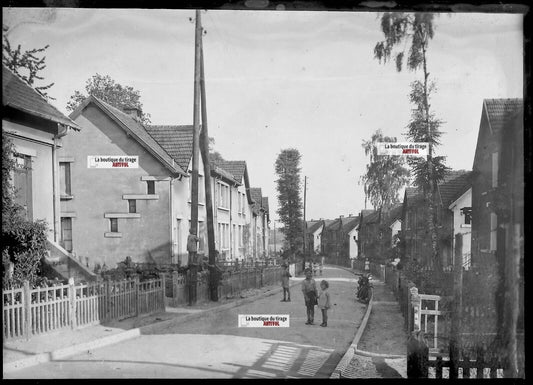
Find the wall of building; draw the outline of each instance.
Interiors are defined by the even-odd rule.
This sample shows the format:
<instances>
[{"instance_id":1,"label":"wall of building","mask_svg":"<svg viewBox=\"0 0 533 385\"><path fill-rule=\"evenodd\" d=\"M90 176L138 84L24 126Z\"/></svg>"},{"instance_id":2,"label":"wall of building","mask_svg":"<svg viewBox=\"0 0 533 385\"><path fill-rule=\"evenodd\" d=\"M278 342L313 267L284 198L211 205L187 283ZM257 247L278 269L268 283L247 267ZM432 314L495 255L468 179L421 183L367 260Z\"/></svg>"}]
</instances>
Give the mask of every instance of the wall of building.
<instances>
[{"instance_id":1,"label":"wall of building","mask_svg":"<svg viewBox=\"0 0 533 385\"><path fill-rule=\"evenodd\" d=\"M462 242L462 247L461 254L463 257L463 263L465 258L470 258L471 248L471 224L465 224L465 216L461 209L465 207L472 207L472 190L471 188L457 200L451 208L452 213L453 217L453 233L454 237L452 240L452 248L455 254L455 235L459 233L463 235Z\"/></svg>"},{"instance_id":2,"label":"wall of building","mask_svg":"<svg viewBox=\"0 0 533 385\"><path fill-rule=\"evenodd\" d=\"M135 140L127 135L125 131L93 105L89 105L75 121L82 127L81 132L72 132L64 138L64 145L59 155L62 159L73 159L71 167L72 194L74 199L61 201L61 213L72 217L72 235L73 251L79 256L89 257L91 269L94 263L105 264L112 269L118 262L123 260L130 255L135 262L171 263L171 243L169 221L170 202L169 198L170 182L166 180L155 182L155 194L158 199L136 199L137 211L141 218L118 218L118 234L110 234L110 219L105 217L105 213L128 213L128 200L122 198L126 194L147 195L147 182L140 179L147 176L168 177L170 172ZM87 155L122 155L139 156L139 168L88 169Z\"/></svg>"},{"instance_id":3,"label":"wall of building","mask_svg":"<svg viewBox=\"0 0 533 385\"><path fill-rule=\"evenodd\" d=\"M54 195L53 158L52 154L53 140L53 134L47 133L24 125L2 120L2 129L6 131L15 133L18 136L10 136L17 152L22 154L31 156L32 164L31 177L32 199L32 220L42 219L46 221L52 231L54 227ZM54 233L51 231L47 233L49 240L54 240Z\"/></svg>"}]
</instances>

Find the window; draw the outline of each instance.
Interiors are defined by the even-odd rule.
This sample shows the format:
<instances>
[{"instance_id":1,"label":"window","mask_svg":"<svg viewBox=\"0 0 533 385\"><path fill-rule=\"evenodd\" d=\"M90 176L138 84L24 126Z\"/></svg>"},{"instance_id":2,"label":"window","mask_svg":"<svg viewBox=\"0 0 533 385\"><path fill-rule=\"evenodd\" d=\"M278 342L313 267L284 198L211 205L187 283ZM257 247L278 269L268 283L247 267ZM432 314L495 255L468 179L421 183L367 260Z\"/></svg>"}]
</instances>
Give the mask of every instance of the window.
<instances>
[{"instance_id":1,"label":"window","mask_svg":"<svg viewBox=\"0 0 533 385\"><path fill-rule=\"evenodd\" d=\"M147 181L147 194L152 195L156 194L155 193L155 181Z\"/></svg>"},{"instance_id":2,"label":"window","mask_svg":"<svg viewBox=\"0 0 533 385\"><path fill-rule=\"evenodd\" d=\"M229 224L222 223L218 223L218 232L219 238L218 236L219 242L219 246L222 250L227 249L229 249L229 240L230 236L229 231Z\"/></svg>"},{"instance_id":3,"label":"window","mask_svg":"<svg viewBox=\"0 0 533 385\"><path fill-rule=\"evenodd\" d=\"M71 196L71 166L70 162L59 162L60 184L60 195L63 197L67 197Z\"/></svg>"},{"instance_id":4,"label":"window","mask_svg":"<svg viewBox=\"0 0 533 385\"><path fill-rule=\"evenodd\" d=\"M15 202L19 204L24 208L26 219L32 220L32 179L31 156L17 153L15 156L15 168L13 178L13 185L15 192Z\"/></svg>"},{"instance_id":5,"label":"window","mask_svg":"<svg viewBox=\"0 0 533 385\"><path fill-rule=\"evenodd\" d=\"M497 245L497 216L495 213L491 213L490 216L490 251L496 251Z\"/></svg>"},{"instance_id":6,"label":"window","mask_svg":"<svg viewBox=\"0 0 533 385\"><path fill-rule=\"evenodd\" d=\"M134 199L129 199L128 202L129 213L136 213L136 200Z\"/></svg>"},{"instance_id":7,"label":"window","mask_svg":"<svg viewBox=\"0 0 533 385\"><path fill-rule=\"evenodd\" d=\"M229 208L229 186L219 183L219 202L218 207L225 208Z\"/></svg>"},{"instance_id":8,"label":"window","mask_svg":"<svg viewBox=\"0 0 533 385\"><path fill-rule=\"evenodd\" d=\"M72 218L68 217L62 217L61 220L61 233L60 244L63 248L69 252L72 252L73 249L72 244Z\"/></svg>"},{"instance_id":9,"label":"window","mask_svg":"<svg viewBox=\"0 0 533 385\"><path fill-rule=\"evenodd\" d=\"M118 233L118 219L116 218L110 218L110 232Z\"/></svg>"},{"instance_id":10,"label":"window","mask_svg":"<svg viewBox=\"0 0 533 385\"><path fill-rule=\"evenodd\" d=\"M472 208L470 207L462 207L461 210L464 217L464 224L467 225L471 225L472 217Z\"/></svg>"},{"instance_id":11,"label":"window","mask_svg":"<svg viewBox=\"0 0 533 385\"><path fill-rule=\"evenodd\" d=\"M492 152L492 187L494 188L498 187L498 152L494 152L493 154Z\"/></svg>"}]
</instances>

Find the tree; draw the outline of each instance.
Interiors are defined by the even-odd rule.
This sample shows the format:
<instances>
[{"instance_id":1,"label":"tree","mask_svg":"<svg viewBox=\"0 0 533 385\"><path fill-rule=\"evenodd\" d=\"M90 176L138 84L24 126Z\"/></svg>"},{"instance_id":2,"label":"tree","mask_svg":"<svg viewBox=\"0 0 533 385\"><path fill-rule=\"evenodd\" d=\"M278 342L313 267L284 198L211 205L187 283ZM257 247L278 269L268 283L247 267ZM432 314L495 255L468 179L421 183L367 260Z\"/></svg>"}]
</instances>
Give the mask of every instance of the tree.
<instances>
[{"instance_id":1,"label":"tree","mask_svg":"<svg viewBox=\"0 0 533 385\"><path fill-rule=\"evenodd\" d=\"M384 136L380 129L373 133L371 139L362 143L365 153L369 158L369 162L366 167L366 171L361 180L364 186L365 198L369 199L374 209L386 211L399 202L399 191L409 182L409 170L404 167L405 162L403 157L399 156L381 156L377 154L377 142L397 142L397 138Z\"/></svg>"},{"instance_id":2,"label":"tree","mask_svg":"<svg viewBox=\"0 0 533 385\"><path fill-rule=\"evenodd\" d=\"M144 124L150 124L150 114L144 113L142 109L142 104L140 101L140 91L137 90L130 86L125 86L118 83L108 75L100 75L98 73L86 81L85 90L88 95L92 95L119 109L126 107L137 107L141 112L141 122ZM77 90L76 90L67 103L66 107L68 111L74 111L88 96Z\"/></svg>"},{"instance_id":3,"label":"tree","mask_svg":"<svg viewBox=\"0 0 533 385\"><path fill-rule=\"evenodd\" d=\"M297 149L284 149L278 156L275 165L275 171L278 176L277 185L279 207L277 212L283 225L281 229L289 246L291 253L295 253L298 248L302 243L302 200L300 194L300 163L301 155Z\"/></svg>"},{"instance_id":4,"label":"tree","mask_svg":"<svg viewBox=\"0 0 533 385\"><path fill-rule=\"evenodd\" d=\"M41 220L33 222L25 219L22 206L16 203L14 196L16 192L13 187L11 175L15 172L15 163L13 159L14 147L8 135L2 129L2 261L4 273L2 281L3 288L15 285L20 286L25 279L32 285L38 283L41 263L46 253L46 234L48 230L47 224Z\"/></svg>"},{"instance_id":5,"label":"tree","mask_svg":"<svg viewBox=\"0 0 533 385\"><path fill-rule=\"evenodd\" d=\"M415 185L423 191L428 211L427 224L431 239L431 263L441 270L441 262L439 258L437 211L436 195L438 181L442 180L447 169L444 163L444 157L434 156L434 148L440 143L439 139L442 133L439 129L442 123L435 115L431 109L430 96L436 90L435 83L429 80L429 74L427 66L427 54L429 41L434 37L434 13L421 13L409 14L398 12L400 13L383 13L381 20L381 28L386 40L377 43L374 50L374 56L380 62L386 63L393 55L396 65L397 72L401 72L405 56L405 50L409 47L407 59L407 66L410 71L423 70L423 81L417 80L411 84L410 101L414 106L408 128L407 137L413 141L429 143L429 149L427 158L410 158L408 162L412 169ZM400 51L393 52L394 47L400 47Z\"/></svg>"},{"instance_id":6,"label":"tree","mask_svg":"<svg viewBox=\"0 0 533 385\"><path fill-rule=\"evenodd\" d=\"M3 52L2 63L46 99L54 99L47 94L47 90L55 84L53 83L41 86L36 86L35 81L45 79L38 74L46 68L45 60L47 56L37 57L49 48L49 45L39 48L23 51L20 43L15 50L8 39L9 28L3 24Z\"/></svg>"}]
</instances>

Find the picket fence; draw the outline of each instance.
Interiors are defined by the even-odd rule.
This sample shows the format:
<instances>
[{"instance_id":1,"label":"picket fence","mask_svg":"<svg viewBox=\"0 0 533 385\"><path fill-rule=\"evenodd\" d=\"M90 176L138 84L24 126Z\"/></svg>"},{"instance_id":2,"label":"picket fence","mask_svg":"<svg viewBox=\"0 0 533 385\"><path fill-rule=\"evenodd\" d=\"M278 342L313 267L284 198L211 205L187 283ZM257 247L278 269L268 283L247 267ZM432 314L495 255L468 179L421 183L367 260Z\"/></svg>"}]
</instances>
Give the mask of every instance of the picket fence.
<instances>
[{"instance_id":1,"label":"picket fence","mask_svg":"<svg viewBox=\"0 0 533 385\"><path fill-rule=\"evenodd\" d=\"M122 319L164 310L165 286L164 276L160 278L141 282L137 278L121 281L107 281L84 284L65 284L48 287L31 289L27 282L20 288L7 289L2 291L3 303L3 333L4 339L11 339L24 337L29 338L33 335L38 335L66 328L75 328Z\"/></svg>"},{"instance_id":2,"label":"picket fence","mask_svg":"<svg viewBox=\"0 0 533 385\"><path fill-rule=\"evenodd\" d=\"M218 298L229 298L238 296L243 291L249 289L258 288L279 283L281 280L281 272L282 270L280 266L273 266L262 268L250 268L240 269L236 271L228 270L223 271L218 286ZM166 300L167 306L176 307L182 306L188 304L189 287L187 274L174 272L167 275ZM204 270L198 274L196 287L197 303L201 303L210 301L209 275L210 271Z\"/></svg>"}]
</instances>

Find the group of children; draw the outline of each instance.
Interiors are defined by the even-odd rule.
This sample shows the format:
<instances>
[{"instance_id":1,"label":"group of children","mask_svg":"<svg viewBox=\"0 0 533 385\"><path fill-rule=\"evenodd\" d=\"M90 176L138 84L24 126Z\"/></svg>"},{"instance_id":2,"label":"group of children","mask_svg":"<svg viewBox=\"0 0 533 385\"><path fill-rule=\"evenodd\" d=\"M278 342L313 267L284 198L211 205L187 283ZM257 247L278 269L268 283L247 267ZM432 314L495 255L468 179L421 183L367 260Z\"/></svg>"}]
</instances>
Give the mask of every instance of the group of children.
<instances>
[{"instance_id":1,"label":"group of children","mask_svg":"<svg viewBox=\"0 0 533 385\"><path fill-rule=\"evenodd\" d=\"M309 268L305 269L305 278L302 283L302 291L304 298L307 311L307 320L306 325L314 325L314 307L318 305L322 313L322 322L319 326L327 327L327 318L328 320L327 311L331 305L329 291L328 293L329 283L325 280L320 281L320 293L318 293L315 280L312 278L313 274L312 269ZM286 266L282 275L283 298L280 302L290 302L289 279L291 276L288 270L288 266ZM286 296L286 295L288 295L288 300Z\"/></svg>"}]
</instances>

